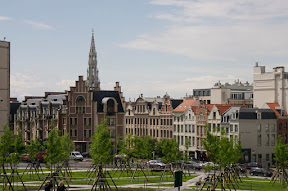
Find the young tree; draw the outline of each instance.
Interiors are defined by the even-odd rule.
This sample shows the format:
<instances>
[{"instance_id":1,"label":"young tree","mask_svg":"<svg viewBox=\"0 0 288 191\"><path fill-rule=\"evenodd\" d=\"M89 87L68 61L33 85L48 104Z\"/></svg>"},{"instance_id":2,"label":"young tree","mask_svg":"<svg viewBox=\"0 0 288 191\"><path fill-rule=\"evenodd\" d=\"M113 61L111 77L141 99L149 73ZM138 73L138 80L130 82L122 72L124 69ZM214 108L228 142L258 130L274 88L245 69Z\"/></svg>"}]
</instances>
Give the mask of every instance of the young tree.
<instances>
[{"instance_id":1,"label":"young tree","mask_svg":"<svg viewBox=\"0 0 288 191\"><path fill-rule=\"evenodd\" d=\"M45 158L47 168L51 171L51 174L55 171L61 161L62 161L63 157L62 154L63 156L62 150L63 152L63 148L61 144L62 142L57 129L53 129L49 132L48 137L48 138L44 143L46 150L47 155Z\"/></svg>"},{"instance_id":2,"label":"young tree","mask_svg":"<svg viewBox=\"0 0 288 191\"><path fill-rule=\"evenodd\" d=\"M101 124L96 127L95 132L91 139L92 145L91 143L90 149L91 155L95 164L102 168L104 165L109 164L112 160L113 156L112 154L113 146L110 138L110 134L107 128L107 122L105 119Z\"/></svg>"},{"instance_id":3,"label":"young tree","mask_svg":"<svg viewBox=\"0 0 288 191\"><path fill-rule=\"evenodd\" d=\"M7 175L5 167L7 165L4 165L8 163L10 164L10 168L12 168L14 164L18 164L20 160L21 150L23 145L22 138L20 132L19 132L17 137L15 138L12 131L10 131L9 127L6 123L3 127L3 132L0 138L0 161L1 169L3 172L4 177L3 186L5 191L6 189L6 183L8 183L10 188L13 190L13 187L11 183L14 180L13 177L9 179ZM15 175L14 174L14 169L12 169L12 173L11 176ZM22 182L23 186L26 189L20 177L20 181ZM16 170L16 174L19 176L18 172Z\"/></svg>"},{"instance_id":4,"label":"young tree","mask_svg":"<svg viewBox=\"0 0 288 191\"><path fill-rule=\"evenodd\" d=\"M162 158L165 163L170 163L174 161L179 160L181 156L180 155L179 147L178 146L178 142L177 144L176 139L168 139L164 138L166 139L161 139L158 143L158 147L160 147L162 151Z\"/></svg>"},{"instance_id":5,"label":"young tree","mask_svg":"<svg viewBox=\"0 0 288 191\"><path fill-rule=\"evenodd\" d=\"M275 151L274 159L276 163L276 167L283 168L287 165L288 157L288 145L282 142L282 136L280 135L277 140L277 142L276 142L274 151Z\"/></svg>"},{"instance_id":6,"label":"young tree","mask_svg":"<svg viewBox=\"0 0 288 191\"><path fill-rule=\"evenodd\" d=\"M275 150L274 148L275 154L274 159L276 163L276 169L273 174L271 178L270 183L273 181L273 186L277 178L279 178L281 183L281 186L284 182L288 183L288 176L285 170L286 164L287 166L288 156L288 144L283 143L282 138L282 136L280 135L277 140L276 144L275 145Z\"/></svg>"},{"instance_id":7,"label":"young tree","mask_svg":"<svg viewBox=\"0 0 288 191\"><path fill-rule=\"evenodd\" d=\"M113 157L112 153L113 149L113 146L110 138L110 134L107 128L107 120L104 120L101 124L97 126L95 130L95 134L92 136L91 141L92 143L90 147L90 151L93 161L98 167L98 172L95 178L95 180L92 186L91 190L95 189L96 190L98 185L100 187L100 191L102 188L103 190L109 186L110 189L110 187L107 180L106 179L106 173L104 173L103 168L106 164L108 164L112 161Z\"/></svg>"}]
</instances>

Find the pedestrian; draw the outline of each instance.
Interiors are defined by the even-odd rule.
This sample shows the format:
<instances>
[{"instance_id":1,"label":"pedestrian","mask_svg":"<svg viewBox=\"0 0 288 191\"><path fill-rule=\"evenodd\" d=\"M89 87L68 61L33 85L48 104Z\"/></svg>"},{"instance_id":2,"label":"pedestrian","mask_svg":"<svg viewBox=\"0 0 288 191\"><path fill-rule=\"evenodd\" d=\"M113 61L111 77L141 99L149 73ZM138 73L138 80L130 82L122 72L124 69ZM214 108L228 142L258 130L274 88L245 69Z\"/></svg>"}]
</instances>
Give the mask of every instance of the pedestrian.
<instances>
[{"instance_id":1,"label":"pedestrian","mask_svg":"<svg viewBox=\"0 0 288 191\"><path fill-rule=\"evenodd\" d=\"M66 190L66 186L65 188L64 184L62 180L59 184L58 189L57 187L57 191L65 191Z\"/></svg>"},{"instance_id":2,"label":"pedestrian","mask_svg":"<svg viewBox=\"0 0 288 191\"><path fill-rule=\"evenodd\" d=\"M45 191L50 191L53 186L50 182L51 181L47 181L44 187L45 189Z\"/></svg>"}]
</instances>

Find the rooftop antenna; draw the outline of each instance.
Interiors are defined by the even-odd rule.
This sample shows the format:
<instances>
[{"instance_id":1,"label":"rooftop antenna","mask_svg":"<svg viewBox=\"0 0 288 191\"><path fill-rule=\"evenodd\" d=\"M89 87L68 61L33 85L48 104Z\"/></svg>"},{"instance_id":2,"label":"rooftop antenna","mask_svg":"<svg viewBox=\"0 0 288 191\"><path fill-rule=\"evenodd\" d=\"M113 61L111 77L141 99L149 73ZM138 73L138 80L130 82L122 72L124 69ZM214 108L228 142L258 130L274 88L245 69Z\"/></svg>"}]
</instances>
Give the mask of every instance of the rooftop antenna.
<instances>
[{"instance_id":1,"label":"rooftop antenna","mask_svg":"<svg viewBox=\"0 0 288 191\"><path fill-rule=\"evenodd\" d=\"M4 37L4 42L6 39L6 37Z\"/></svg>"}]
</instances>

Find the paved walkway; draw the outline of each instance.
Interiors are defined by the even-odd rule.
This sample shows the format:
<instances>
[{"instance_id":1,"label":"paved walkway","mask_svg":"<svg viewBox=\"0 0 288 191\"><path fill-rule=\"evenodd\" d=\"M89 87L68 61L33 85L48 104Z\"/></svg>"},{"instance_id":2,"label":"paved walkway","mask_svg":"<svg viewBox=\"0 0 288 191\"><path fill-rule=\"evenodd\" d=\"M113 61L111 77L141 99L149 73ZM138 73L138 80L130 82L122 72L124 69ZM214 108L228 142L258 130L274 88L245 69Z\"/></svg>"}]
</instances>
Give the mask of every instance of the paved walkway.
<instances>
[{"instance_id":1,"label":"paved walkway","mask_svg":"<svg viewBox=\"0 0 288 191\"><path fill-rule=\"evenodd\" d=\"M198 176L185 182L183 182L182 187L181 185L180 190L184 190L185 189L190 188L190 186L196 186L196 183L204 179L207 176L204 174L202 174ZM177 187L172 187L165 190L166 191L177 191L180 189Z\"/></svg>"}]
</instances>

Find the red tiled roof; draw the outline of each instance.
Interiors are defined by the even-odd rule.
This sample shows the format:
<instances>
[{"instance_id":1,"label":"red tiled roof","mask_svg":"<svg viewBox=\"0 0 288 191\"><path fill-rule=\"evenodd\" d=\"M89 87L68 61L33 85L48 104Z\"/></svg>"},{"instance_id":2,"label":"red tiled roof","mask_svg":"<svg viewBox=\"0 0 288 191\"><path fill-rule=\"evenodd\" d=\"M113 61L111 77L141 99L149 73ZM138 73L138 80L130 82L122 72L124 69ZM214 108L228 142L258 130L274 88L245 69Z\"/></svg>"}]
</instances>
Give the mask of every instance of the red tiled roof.
<instances>
[{"instance_id":1,"label":"red tiled roof","mask_svg":"<svg viewBox=\"0 0 288 191\"><path fill-rule=\"evenodd\" d=\"M206 104L206 109L207 107L208 112L211 112L212 108L213 108L214 104Z\"/></svg>"},{"instance_id":2,"label":"red tiled roof","mask_svg":"<svg viewBox=\"0 0 288 191\"><path fill-rule=\"evenodd\" d=\"M172 111L181 112L185 111L190 107L188 106L192 106L195 102L197 100L192 99L189 99L185 100Z\"/></svg>"},{"instance_id":3,"label":"red tiled roof","mask_svg":"<svg viewBox=\"0 0 288 191\"><path fill-rule=\"evenodd\" d=\"M216 106L218 109L221 115L231 107L234 105L228 104L216 104Z\"/></svg>"},{"instance_id":4,"label":"red tiled roof","mask_svg":"<svg viewBox=\"0 0 288 191\"><path fill-rule=\"evenodd\" d=\"M279 107L281 106L277 103L266 103L275 113L279 118L281 115L282 114L278 114L280 113L274 108ZM287 116L288 116L286 112L285 114Z\"/></svg>"},{"instance_id":5,"label":"red tiled roof","mask_svg":"<svg viewBox=\"0 0 288 191\"><path fill-rule=\"evenodd\" d=\"M192 106L192 110L196 115L197 107L199 106Z\"/></svg>"}]
</instances>

